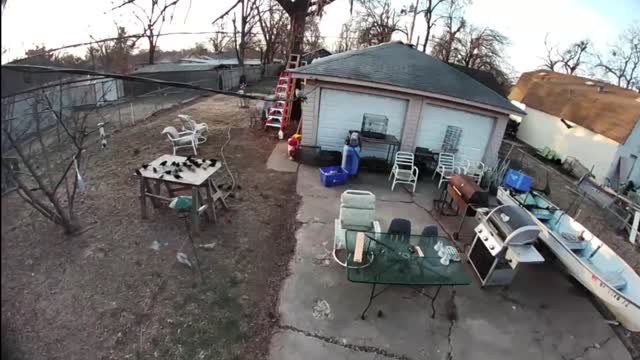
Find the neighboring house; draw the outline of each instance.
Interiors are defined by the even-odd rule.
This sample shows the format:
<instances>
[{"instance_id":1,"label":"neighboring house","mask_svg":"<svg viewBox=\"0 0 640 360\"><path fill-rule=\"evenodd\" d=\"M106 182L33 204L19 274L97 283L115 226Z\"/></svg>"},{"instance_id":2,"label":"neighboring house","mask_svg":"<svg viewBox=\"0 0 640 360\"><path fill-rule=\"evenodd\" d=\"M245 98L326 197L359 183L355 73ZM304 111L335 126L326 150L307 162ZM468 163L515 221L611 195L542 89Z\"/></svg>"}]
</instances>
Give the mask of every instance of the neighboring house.
<instances>
[{"instance_id":1,"label":"neighboring house","mask_svg":"<svg viewBox=\"0 0 640 360\"><path fill-rule=\"evenodd\" d=\"M292 70L295 78L307 79L304 91L307 99L303 106L302 145L320 146L324 150L341 151L349 130L360 130L364 113L383 115L389 119L387 134L396 136L401 142L401 150L413 152L418 146L437 150L441 149L447 127L451 125L462 129L456 156L460 159L480 160L493 167L497 161L497 156L509 115L525 113L506 99L468 76L444 63L401 42L392 42L359 50L341 53L316 60L312 64ZM362 156L386 157L385 148L363 147Z\"/></svg>"},{"instance_id":2,"label":"neighboring house","mask_svg":"<svg viewBox=\"0 0 640 360\"><path fill-rule=\"evenodd\" d=\"M306 53L302 55L300 64L302 65L306 65L310 64L317 59L325 57L332 55L332 53L327 50L323 48L321 48L316 50Z\"/></svg>"},{"instance_id":3,"label":"neighboring house","mask_svg":"<svg viewBox=\"0 0 640 360\"><path fill-rule=\"evenodd\" d=\"M523 105L527 115L522 118L517 135L523 142L540 149L547 147L555 151L563 161L566 157L574 157L590 170L592 168L597 181L615 188L631 179L636 185L640 183L640 124L640 95L636 92L586 78L540 70L523 74L509 96L511 100Z\"/></svg>"}]
</instances>

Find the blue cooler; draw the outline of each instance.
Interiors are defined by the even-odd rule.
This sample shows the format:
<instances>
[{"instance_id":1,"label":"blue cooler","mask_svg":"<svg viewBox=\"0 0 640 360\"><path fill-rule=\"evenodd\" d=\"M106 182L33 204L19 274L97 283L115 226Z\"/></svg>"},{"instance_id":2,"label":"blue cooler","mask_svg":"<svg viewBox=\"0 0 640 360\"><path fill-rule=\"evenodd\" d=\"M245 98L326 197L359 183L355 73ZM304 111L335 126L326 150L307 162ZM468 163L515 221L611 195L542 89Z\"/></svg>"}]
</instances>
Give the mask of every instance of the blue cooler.
<instances>
[{"instance_id":1,"label":"blue cooler","mask_svg":"<svg viewBox=\"0 0 640 360\"><path fill-rule=\"evenodd\" d=\"M503 185L514 190L521 192L527 192L530 190L532 183L532 178L525 174L515 170L509 169L505 175L503 181Z\"/></svg>"}]
</instances>

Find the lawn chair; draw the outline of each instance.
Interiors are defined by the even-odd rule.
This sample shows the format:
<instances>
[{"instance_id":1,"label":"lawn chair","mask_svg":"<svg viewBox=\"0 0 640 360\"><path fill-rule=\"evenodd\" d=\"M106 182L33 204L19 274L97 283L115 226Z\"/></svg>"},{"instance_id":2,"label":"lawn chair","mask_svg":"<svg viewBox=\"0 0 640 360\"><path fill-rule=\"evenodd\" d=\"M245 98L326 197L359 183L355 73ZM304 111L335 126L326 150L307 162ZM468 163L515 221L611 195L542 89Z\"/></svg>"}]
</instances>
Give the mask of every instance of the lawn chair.
<instances>
[{"instance_id":1,"label":"lawn chair","mask_svg":"<svg viewBox=\"0 0 640 360\"><path fill-rule=\"evenodd\" d=\"M375 195L369 191L347 190L341 196L341 200L339 218L335 220L335 233L333 251L333 256L336 262L345 267L355 268L368 266L373 259L373 254L367 254L368 261L361 266L347 266L346 251L341 252L346 256L342 259L339 253L342 250L346 250L346 230L352 231L373 232L377 234L381 232L380 222L374 220L375 212ZM376 245L370 240L365 238L365 249L371 249Z\"/></svg>"},{"instance_id":2,"label":"lawn chair","mask_svg":"<svg viewBox=\"0 0 640 360\"><path fill-rule=\"evenodd\" d=\"M205 123L199 123L199 124L194 121L190 115L181 114L177 116L181 122L183 131L191 131L197 133L197 140L198 144L205 143L207 139L206 134L208 134L208 125Z\"/></svg>"},{"instance_id":3,"label":"lawn chair","mask_svg":"<svg viewBox=\"0 0 640 360\"><path fill-rule=\"evenodd\" d=\"M452 175L463 172L463 170L456 166L455 161L455 156L450 153L440 153L438 159L438 164L434 173L431 179L435 178L436 174L440 174L440 179L438 183L438 189L443 182L447 182Z\"/></svg>"},{"instance_id":4,"label":"lawn chair","mask_svg":"<svg viewBox=\"0 0 640 360\"><path fill-rule=\"evenodd\" d=\"M173 150L173 155L176 155L176 150L179 148L191 147L193 149L194 155L197 155L197 149L196 151L197 143L197 136L195 132L189 131L178 132L174 127L170 126L165 128L162 132L162 134L166 134L171 143Z\"/></svg>"},{"instance_id":5,"label":"lawn chair","mask_svg":"<svg viewBox=\"0 0 640 360\"><path fill-rule=\"evenodd\" d=\"M471 177L479 186L481 182L484 175L487 170L485 164L480 161L474 161L466 160L463 168L462 169L464 174Z\"/></svg>"},{"instance_id":6,"label":"lawn chair","mask_svg":"<svg viewBox=\"0 0 640 360\"><path fill-rule=\"evenodd\" d=\"M393 176L393 181L391 189L393 191L396 184L401 183L412 185L412 192L415 192L415 189L419 172L418 168L414 164L414 154L409 152L399 152L396 153L394 165L389 176L389 181Z\"/></svg>"}]
</instances>

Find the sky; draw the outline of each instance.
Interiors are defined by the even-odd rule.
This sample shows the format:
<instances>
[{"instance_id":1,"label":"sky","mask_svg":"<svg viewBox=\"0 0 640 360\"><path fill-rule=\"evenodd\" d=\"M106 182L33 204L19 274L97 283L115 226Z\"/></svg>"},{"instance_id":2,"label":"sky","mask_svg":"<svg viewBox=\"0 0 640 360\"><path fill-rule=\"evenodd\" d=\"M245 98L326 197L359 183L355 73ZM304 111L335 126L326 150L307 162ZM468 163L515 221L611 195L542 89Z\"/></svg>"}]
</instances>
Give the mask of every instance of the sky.
<instances>
[{"instance_id":1,"label":"sky","mask_svg":"<svg viewBox=\"0 0 640 360\"><path fill-rule=\"evenodd\" d=\"M547 33L551 42L562 46L588 37L597 49L603 49L614 41L620 32L633 23L640 23L640 0L475 0L466 8L465 17L469 22L481 27L491 27L508 36L512 43L506 50L506 58L517 73L532 70L541 65L544 52L544 39ZM127 8L110 12L114 0L60 0L56 1L38 0L9 0L2 16L2 64L23 55L25 50L43 44L50 48L92 40L90 36L97 38L107 38L115 35L115 22L126 26L131 34L140 32L140 26ZM177 8L172 23L164 25L163 32L181 32L212 31L211 21L227 9L235 1L229 0L182 0ZM327 7L319 26L330 50L340 32L341 25L350 18L349 0L337 0ZM166 50L188 48L198 41L206 41L206 35L168 36L160 39L159 47ZM424 33L424 19L418 18L414 37ZM393 5L398 9L414 0L392 0ZM85 49L75 49L76 55L84 55ZM398 40L405 40L404 36L398 35Z\"/></svg>"}]
</instances>

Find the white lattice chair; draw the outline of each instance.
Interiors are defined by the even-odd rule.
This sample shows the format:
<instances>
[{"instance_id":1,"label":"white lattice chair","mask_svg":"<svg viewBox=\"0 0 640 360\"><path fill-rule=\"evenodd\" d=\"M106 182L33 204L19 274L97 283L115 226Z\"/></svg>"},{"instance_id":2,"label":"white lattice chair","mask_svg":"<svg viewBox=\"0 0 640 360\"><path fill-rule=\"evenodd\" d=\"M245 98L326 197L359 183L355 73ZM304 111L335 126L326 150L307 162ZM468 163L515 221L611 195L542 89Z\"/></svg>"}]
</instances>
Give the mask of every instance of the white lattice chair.
<instances>
[{"instance_id":1,"label":"white lattice chair","mask_svg":"<svg viewBox=\"0 0 640 360\"><path fill-rule=\"evenodd\" d=\"M170 126L165 128L162 132L162 134L166 134L173 148L173 155L176 155L176 150L180 148L190 147L193 149L194 155L197 155L197 135L195 132L189 131L178 132L174 127Z\"/></svg>"},{"instance_id":2,"label":"white lattice chair","mask_svg":"<svg viewBox=\"0 0 640 360\"><path fill-rule=\"evenodd\" d=\"M438 159L438 164L433 174L432 179L438 174L440 175L440 179L438 183L438 189L443 182L447 182L452 175L464 173L464 169L456 164L455 156L450 153L443 152L439 154Z\"/></svg>"},{"instance_id":3,"label":"white lattice chair","mask_svg":"<svg viewBox=\"0 0 640 360\"><path fill-rule=\"evenodd\" d=\"M389 181L393 176L393 181L391 189L393 191L396 184L401 183L412 185L412 192L415 192L415 189L418 178L419 170L414 164L414 154L409 152L399 152L396 153L393 167L389 176Z\"/></svg>"},{"instance_id":4,"label":"white lattice chair","mask_svg":"<svg viewBox=\"0 0 640 360\"><path fill-rule=\"evenodd\" d=\"M197 140L198 144L202 144L202 143L206 142L207 138L208 130L208 125L205 123L196 123L190 115L180 114L179 113L178 118L182 124L182 131L191 131L197 133Z\"/></svg>"}]
</instances>

